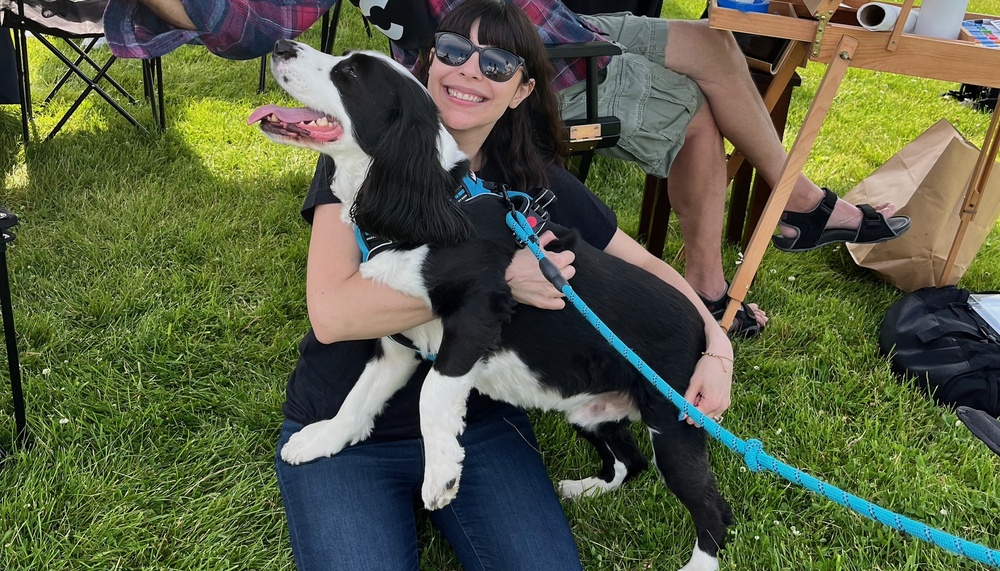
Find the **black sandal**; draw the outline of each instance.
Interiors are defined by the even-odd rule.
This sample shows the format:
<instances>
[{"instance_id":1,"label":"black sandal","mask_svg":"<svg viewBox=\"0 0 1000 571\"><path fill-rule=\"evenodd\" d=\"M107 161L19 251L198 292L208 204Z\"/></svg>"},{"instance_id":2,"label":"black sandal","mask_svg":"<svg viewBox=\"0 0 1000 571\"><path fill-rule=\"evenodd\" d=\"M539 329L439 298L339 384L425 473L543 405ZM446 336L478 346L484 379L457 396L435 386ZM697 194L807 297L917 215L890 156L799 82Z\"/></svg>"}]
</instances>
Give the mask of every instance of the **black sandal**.
<instances>
[{"instance_id":1,"label":"black sandal","mask_svg":"<svg viewBox=\"0 0 1000 571\"><path fill-rule=\"evenodd\" d=\"M729 330L728 335L735 337L750 338L760 333L764 327L758 324L751 307L745 302L741 302L741 306L736 314L732 325ZM699 294L699 297L708 309L714 319L718 321L723 318L727 307L731 298L728 294L729 283L727 282L726 287L726 291L718 300L707 300Z\"/></svg>"},{"instance_id":2,"label":"black sandal","mask_svg":"<svg viewBox=\"0 0 1000 571\"><path fill-rule=\"evenodd\" d=\"M812 211L803 213L785 211L782 216L781 223L798 231L796 237L772 236L772 242L777 249L788 252L797 252L808 251L828 244L845 242L867 244L880 243L899 237L909 229L911 221L908 216L894 216L887 219L868 204L857 205L863 214L863 219L858 229L825 229L838 199L837 195L824 187L825 197Z\"/></svg>"}]
</instances>

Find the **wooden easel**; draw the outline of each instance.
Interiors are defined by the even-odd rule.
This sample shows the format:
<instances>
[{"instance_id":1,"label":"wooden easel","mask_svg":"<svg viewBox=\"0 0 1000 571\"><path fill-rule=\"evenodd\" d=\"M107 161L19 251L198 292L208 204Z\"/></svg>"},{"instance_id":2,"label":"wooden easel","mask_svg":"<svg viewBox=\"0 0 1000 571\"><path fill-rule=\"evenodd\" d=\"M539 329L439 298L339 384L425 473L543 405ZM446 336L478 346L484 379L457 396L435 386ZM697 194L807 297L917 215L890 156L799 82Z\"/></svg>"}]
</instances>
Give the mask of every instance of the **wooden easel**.
<instances>
[{"instance_id":1,"label":"wooden easel","mask_svg":"<svg viewBox=\"0 0 1000 571\"><path fill-rule=\"evenodd\" d=\"M891 32L870 32L859 26L852 11L835 12L842 2L838 0L805 0L771 1L770 13L746 13L718 7L716 0L711 0L709 25L714 28L796 40L808 55L809 60L829 64L780 175L729 289L731 301L721 323L728 330L747 293L790 195L814 144L817 135L848 68L853 67L990 87L1000 87L1000 50L983 47L970 41L937 39L906 34L902 31L914 0L905 0L895 26ZM950 278L956 257L968 226L976 214L978 204L998 151L1000 123L1000 106L994 113L968 189L959 227L940 279L943 284ZM791 57L786 64L792 71L779 69L778 74L793 72L797 61ZM844 4L856 7L862 3L857 0L845 0ZM995 17L968 13L966 19Z\"/></svg>"}]
</instances>

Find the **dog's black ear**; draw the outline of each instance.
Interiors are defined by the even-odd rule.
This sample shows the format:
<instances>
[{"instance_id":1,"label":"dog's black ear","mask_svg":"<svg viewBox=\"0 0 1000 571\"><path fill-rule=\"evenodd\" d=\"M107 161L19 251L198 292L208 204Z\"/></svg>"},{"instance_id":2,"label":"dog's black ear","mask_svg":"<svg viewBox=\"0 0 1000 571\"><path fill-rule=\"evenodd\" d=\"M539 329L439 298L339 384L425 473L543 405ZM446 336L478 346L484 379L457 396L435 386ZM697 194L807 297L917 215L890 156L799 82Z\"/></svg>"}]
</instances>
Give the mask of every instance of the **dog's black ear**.
<instances>
[{"instance_id":1,"label":"dog's black ear","mask_svg":"<svg viewBox=\"0 0 1000 571\"><path fill-rule=\"evenodd\" d=\"M356 225L371 233L393 241L439 245L455 244L467 238L471 231L471 224L453 198L461 183L442 164L437 145L440 128L440 119L435 105L425 90L416 82L404 81L411 85L399 86L398 104L386 110L380 122L382 136L371 151L372 163L367 177L355 201L352 212Z\"/></svg>"}]
</instances>

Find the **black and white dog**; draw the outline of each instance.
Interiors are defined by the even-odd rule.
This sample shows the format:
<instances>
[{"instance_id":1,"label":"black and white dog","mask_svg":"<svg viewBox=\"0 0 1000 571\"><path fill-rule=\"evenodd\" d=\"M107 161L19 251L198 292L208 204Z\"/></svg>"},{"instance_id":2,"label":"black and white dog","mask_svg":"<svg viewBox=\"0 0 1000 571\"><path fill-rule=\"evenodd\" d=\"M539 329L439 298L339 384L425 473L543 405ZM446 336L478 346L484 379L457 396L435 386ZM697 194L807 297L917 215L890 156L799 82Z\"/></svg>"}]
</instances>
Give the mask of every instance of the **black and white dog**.
<instances>
[{"instance_id":1,"label":"black and white dog","mask_svg":"<svg viewBox=\"0 0 1000 571\"><path fill-rule=\"evenodd\" d=\"M507 208L503 200L454 201L470 164L443 126L428 91L404 68L382 54L361 51L342 57L329 56L296 42L281 41L274 47L272 71L279 84L307 109L260 108L250 118L274 141L319 150L335 159L337 167L331 190L344 202L344 222L397 243L397 248L373 257L361 266L362 275L425 301L439 319L403 333L420 351L437 356L420 392L420 417L427 461L421 496L428 510L446 506L458 492L464 453L456 438L463 430L466 399L473 388L493 398L520 406L562 411L579 432L596 446L603 463L600 477L560 483L564 496L577 496L617 487L647 466L629 430L630 422L641 418L649 429L657 467L668 485L690 511L698 534L692 559L681 571L714 571L732 516L710 469L703 431L678 420L678 410L635 370L573 309L541 310L514 302L504 274L518 246L504 219ZM575 251L573 287L605 322L676 390L683 394L705 345L702 318L687 298L654 276L586 244L573 232L552 226L559 239L548 249ZM367 437L384 404L409 378L419 362L415 352L384 338L335 418L309 425L293 436L280 452L285 461L296 464L333 454Z\"/></svg>"}]
</instances>

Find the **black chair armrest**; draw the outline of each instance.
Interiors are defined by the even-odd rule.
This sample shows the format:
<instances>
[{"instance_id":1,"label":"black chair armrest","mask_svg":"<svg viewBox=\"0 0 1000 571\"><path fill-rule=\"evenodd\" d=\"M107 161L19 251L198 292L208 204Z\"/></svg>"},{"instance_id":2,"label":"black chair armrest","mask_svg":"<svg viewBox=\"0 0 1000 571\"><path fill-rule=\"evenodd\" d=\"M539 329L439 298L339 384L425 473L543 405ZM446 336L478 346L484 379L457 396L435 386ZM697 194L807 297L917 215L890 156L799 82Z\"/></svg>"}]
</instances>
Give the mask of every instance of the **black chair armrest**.
<instances>
[{"instance_id":1,"label":"black chair armrest","mask_svg":"<svg viewBox=\"0 0 1000 571\"><path fill-rule=\"evenodd\" d=\"M551 59L565 59L582 58L586 59L586 80L587 106L586 117L588 121L594 121L598 119L597 108L597 87L601 80L598 64L598 58L602 56L613 56L622 54L620 47L610 42L598 41L563 44L555 44L546 46L547 56Z\"/></svg>"},{"instance_id":2,"label":"black chair armrest","mask_svg":"<svg viewBox=\"0 0 1000 571\"><path fill-rule=\"evenodd\" d=\"M583 58L620 55L622 52L619 46L610 42L598 41L564 44L555 44L546 46L547 55L549 59L567 59L585 57Z\"/></svg>"},{"instance_id":3,"label":"black chair armrest","mask_svg":"<svg viewBox=\"0 0 1000 571\"><path fill-rule=\"evenodd\" d=\"M622 49L617 45L605 40L565 44L555 44L546 46L548 59L573 59L582 58L586 60L586 77L585 81L586 99L586 113L584 118L565 121L567 141L571 154L582 155L577 170L577 176L582 181L586 179L594 149L615 146L618 141L622 130L619 118L612 116L602 117L598 116L598 85L603 79L599 64L599 57L622 55Z\"/></svg>"}]
</instances>

